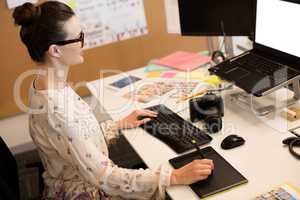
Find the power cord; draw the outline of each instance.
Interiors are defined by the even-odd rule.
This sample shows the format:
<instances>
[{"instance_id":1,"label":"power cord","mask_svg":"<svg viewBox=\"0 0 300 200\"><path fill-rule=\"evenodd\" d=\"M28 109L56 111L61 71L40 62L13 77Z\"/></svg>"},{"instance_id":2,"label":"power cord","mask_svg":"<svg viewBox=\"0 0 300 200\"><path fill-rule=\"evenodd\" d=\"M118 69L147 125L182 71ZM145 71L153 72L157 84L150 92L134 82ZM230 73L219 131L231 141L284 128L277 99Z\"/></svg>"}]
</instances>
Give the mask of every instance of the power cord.
<instances>
[{"instance_id":1,"label":"power cord","mask_svg":"<svg viewBox=\"0 0 300 200\"><path fill-rule=\"evenodd\" d=\"M283 142L283 144L288 145L290 153L295 157L295 158L300 159L300 154L295 151L294 148L296 147L300 147L300 138L298 134L297 135L296 133L297 137L293 136L294 137L289 137L285 139L281 142Z\"/></svg>"}]
</instances>

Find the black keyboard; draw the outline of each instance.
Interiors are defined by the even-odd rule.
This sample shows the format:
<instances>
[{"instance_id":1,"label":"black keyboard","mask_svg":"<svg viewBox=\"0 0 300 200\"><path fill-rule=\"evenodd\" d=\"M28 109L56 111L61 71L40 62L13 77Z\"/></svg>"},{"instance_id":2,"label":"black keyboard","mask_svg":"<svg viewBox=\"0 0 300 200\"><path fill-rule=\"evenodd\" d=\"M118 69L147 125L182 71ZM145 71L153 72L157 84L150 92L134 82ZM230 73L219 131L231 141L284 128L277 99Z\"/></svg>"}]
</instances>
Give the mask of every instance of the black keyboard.
<instances>
[{"instance_id":1,"label":"black keyboard","mask_svg":"<svg viewBox=\"0 0 300 200\"><path fill-rule=\"evenodd\" d=\"M181 153L191 149L195 148L192 142L192 139L196 141L198 145L202 145L210 142L212 139L208 134L196 127L194 125L180 117L180 116L169 109L163 105L157 105L152 107L146 108L148 109L157 112L158 114L157 118L154 118L150 121L140 126L150 134L159 139L169 146L178 153Z\"/></svg>"},{"instance_id":2,"label":"black keyboard","mask_svg":"<svg viewBox=\"0 0 300 200\"><path fill-rule=\"evenodd\" d=\"M247 92L255 95L256 96L262 96L264 92L265 92L295 77L300 75L300 72L292 68L273 61L256 54L249 53L231 60L227 60L209 69L210 72L217 75L226 80L234 82L237 86L241 88Z\"/></svg>"},{"instance_id":3,"label":"black keyboard","mask_svg":"<svg viewBox=\"0 0 300 200\"><path fill-rule=\"evenodd\" d=\"M276 62L272 61L260 56L255 54L249 53L233 61L234 62L236 62L241 65L246 69L250 71L256 72L263 75L268 76L272 79L279 81L285 81L298 74L298 72L286 66Z\"/></svg>"}]
</instances>

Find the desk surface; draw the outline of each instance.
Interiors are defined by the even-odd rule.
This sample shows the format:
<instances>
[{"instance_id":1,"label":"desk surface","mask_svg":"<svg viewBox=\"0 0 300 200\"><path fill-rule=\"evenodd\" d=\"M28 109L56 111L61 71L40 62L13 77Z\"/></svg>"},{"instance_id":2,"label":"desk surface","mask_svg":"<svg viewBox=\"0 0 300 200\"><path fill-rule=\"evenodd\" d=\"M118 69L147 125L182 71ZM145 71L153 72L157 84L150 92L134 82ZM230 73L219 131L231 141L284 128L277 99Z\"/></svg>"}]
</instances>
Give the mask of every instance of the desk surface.
<instances>
[{"instance_id":1,"label":"desk surface","mask_svg":"<svg viewBox=\"0 0 300 200\"><path fill-rule=\"evenodd\" d=\"M300 173L298 173L300 166L300 162L290 155L288 148L282 146L282 140L291 135L287 130L288 128L295 127L297 123L288 123L277 115L273 116L268 119L255 116L255 114L240 108L233 102L229 99L229 94L237 91L229 91L224 93L225 111L225 115L223 119L223 128L220 133L212 134L213 139L210 145L228 161L250 181L246 184L242 185L221 193L211 196L210 199L226 200L231 199L250 199L275 187L287 182L291 183L300 188ZM169 159L178 156L175 152L159 140L148 134L140 128L128 130L123 132L125 137L139 155L148 166L153 169L164 163L168 163ZM139 108L147 107L148 105L131 102L121 96L115 91L104 86L121 77L117 75L106 78L93 81L86 84L92 93L100 102L113 119L118 119L125 116L133 110ZM166 190L171 198L180 200L184 199L195 200L200 198L187 186L172 186ZM231 150L224 150L220 148L220 144L223 138L230 134L237 134L243 137L246 141L245 145L236 148ZM143 69L139 69L128 72L129 74L144 77ZM188 108L178 114L187 119L189 115ZM201 127L200 123L194 124ZM152 102L156 104L162 102Z\"/></svg>"}]
</instances>

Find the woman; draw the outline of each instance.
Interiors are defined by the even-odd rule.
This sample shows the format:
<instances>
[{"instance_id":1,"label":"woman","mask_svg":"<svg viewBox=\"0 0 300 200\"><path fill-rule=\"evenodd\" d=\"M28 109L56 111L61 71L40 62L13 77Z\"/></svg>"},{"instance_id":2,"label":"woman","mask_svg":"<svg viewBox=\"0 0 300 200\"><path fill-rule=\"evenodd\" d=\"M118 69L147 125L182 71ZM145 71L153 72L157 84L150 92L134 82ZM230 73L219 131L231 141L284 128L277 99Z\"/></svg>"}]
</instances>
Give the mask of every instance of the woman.
<instances>
[{"instance_id":1,"label":"woman","mask_svg":"<svg viewBox=\"0 0 300 200\"><path fill-rule=\"evenodd\" d=\"M148 121L151 117L156 117L156 113L146 110L135 111L125 118L115 122L107 121L99 125L89 106L66 84L69 66L83 62L82 50L84 35L81 29L78 19L67 5L53 1L48 1L35 7L32 3L25 3L14 10L13 16L16 24L21 25L20 37L26 46L31 57L44 72L46 76L37 76L34 80L30 92L30 106L35 112L30 113L30 134L36 145L45 168L44 179L45 185L44 198L49 199L69 200L80 199L98 200L103 199L163 199L166 187L171 185L188 184L207 178L213 168L212 160L197 160L177 170L173 170L164 165L155 170L136 170L120 168L109 159L106 142L118 136L118 129L134 128ZM139 116L147 117L142 120L138 120Z\"/></svg>"}]
</instances>

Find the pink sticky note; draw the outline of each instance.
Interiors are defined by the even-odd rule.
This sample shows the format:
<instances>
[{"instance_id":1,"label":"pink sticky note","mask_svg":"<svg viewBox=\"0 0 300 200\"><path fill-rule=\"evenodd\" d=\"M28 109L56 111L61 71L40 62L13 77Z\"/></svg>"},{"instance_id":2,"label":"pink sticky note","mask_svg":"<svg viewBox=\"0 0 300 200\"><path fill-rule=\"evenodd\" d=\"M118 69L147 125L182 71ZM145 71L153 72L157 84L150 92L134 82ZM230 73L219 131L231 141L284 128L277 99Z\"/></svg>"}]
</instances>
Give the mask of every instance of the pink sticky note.
<instances>
[{"instance_id":1,"label":"pink sticky note","mask_svg":"<svg viewBox=\"0 0 300 200\"><path fill-rule=\"evenodd\" d=\"M191 71L210 61L212 59L208 56L204 56L200 55L197 53L193 53L181 51L178 51L174 53L160 59L159 59L154 62L155 64L165 66L172 67L179 70L186 71Z\"/></svg>"},{"instance_id":2,"label":"pink sticky note","mask_svg":"<svg viewBox=\"0 0 300 200\"><path fill-rule=\"evenodd\" d=\"M175 77L177 73L175 72L165 72L160 76L163 78L171 78Z\"/></svg>"}]
</instances>

